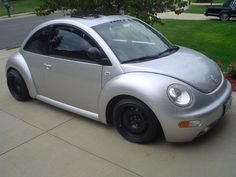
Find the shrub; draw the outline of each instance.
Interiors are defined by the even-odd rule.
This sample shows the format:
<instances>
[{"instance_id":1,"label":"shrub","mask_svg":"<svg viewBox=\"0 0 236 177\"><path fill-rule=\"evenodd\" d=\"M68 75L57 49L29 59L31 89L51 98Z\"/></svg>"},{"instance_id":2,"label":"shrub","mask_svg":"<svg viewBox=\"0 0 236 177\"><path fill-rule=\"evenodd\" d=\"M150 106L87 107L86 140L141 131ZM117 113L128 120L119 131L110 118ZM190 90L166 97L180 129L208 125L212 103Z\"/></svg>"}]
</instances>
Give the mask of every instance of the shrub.
<instances>
[{"instance_id":1,"label":"shrub","mask_svg":"<svg viewBox=\"0 0 236 177\"><path fill-rule=\"evenodd\" d=\"M234 79L236 79L236 64L230 64L228 68L228 73L230 76L231 77Z\"/></svg>"}]
</instances>

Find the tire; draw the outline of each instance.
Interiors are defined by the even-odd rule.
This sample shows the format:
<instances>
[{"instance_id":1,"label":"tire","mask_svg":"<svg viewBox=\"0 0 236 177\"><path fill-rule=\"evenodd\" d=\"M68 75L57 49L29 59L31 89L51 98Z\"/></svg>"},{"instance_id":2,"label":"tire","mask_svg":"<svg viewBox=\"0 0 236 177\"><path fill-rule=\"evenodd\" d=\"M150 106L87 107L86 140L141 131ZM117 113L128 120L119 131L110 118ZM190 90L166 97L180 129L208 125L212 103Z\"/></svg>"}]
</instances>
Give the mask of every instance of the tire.
<instances>
[{"instance_id":1,"label":"tire","mask_svg":"<svg viewBox=\"0 0 236 177\"><path fill-rule=\"evenodd\" d=\"M30 99L29 93L26 85L24 80L18 71L17 71L13 69L9 71L8 70L7 77L7 84L10 92L15 99L19 101L26 101Z\"/></svg>"},{"instance_id":2,"label":"tire","mask_svg":"<svg viewBox=\"0 0 236 177\"><path fill-rule=\"evenodd\" d=\"M220 20L223 21L228 21L230 19L230 15L227 13L224 13L220 14Z\"/></svg>"},{"instance_id":3,"label":"tire","mask_svg":"<svg viewBox=\"0 0 236 177\"><path fill-rule=\"evenodd\" d=\"M159 122L154 114L145 104L138 100L134 99L124 99L120 101L119 101L114 108L113 115L113 122L118 132L126 139L131 142L143 144L151 142L162 135L162 129Z\"/></svg>"}]
</instances>

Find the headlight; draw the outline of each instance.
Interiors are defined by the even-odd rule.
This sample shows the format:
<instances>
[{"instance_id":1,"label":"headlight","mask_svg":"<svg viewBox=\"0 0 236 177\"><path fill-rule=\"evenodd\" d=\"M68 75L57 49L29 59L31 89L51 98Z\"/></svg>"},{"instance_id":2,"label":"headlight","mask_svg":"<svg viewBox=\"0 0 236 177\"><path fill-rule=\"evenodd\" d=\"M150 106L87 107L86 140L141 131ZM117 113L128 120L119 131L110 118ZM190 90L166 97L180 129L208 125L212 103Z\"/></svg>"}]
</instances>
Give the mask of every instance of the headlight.
<instances>
[{"instance_id":1,"label":"headlight","mask_svg":"<svg viewBox=\"0 0 236 177\"><path fill-rule=\"evenodd\" d=\"M178 84L173 84L168 87L168 92L167 90L168 96L173 103L179 106L186 106L190 105L192 101L192 97L188 90L185 86Z\"/></svg>"}]
</instances>

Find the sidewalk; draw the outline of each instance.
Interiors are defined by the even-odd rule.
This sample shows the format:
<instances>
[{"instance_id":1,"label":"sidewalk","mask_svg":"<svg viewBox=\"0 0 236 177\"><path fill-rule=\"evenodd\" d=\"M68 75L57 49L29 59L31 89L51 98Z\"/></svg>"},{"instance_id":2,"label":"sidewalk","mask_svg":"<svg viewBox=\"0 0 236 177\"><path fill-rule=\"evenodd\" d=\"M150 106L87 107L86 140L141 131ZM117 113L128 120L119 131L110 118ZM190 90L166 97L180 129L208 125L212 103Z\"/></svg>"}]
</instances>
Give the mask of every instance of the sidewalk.
<instances>
[{"instance_id":1,"label":"sidewalk","mask_svg":"<svg viewBox=\"0 0 236 177\"><path fill-rule=\"evenodd\" d=\"M202 6L211 5L222 5L224 3L211 3L213 4L209 3L191 3L191 5L204 5Z\"/></svg>"},{"instance_id":2,"label":"sidewalk","mask_svg":"<svg viewBox=\"0 0 236 177\"><path fill-rule=\"evenodd\" d=\"M158 13L157 16L158 17L162 19L168 19L185 20L217 20L220 18L218 17L210 16L206 16L203 14L186 13L176 14L173 12L166 12L162 13ZM235 17L232 17L231 20L235 21L236 19Z\"/></svg>"},{"instance_id":3,"label":"sidewalk","mask_svg":"<svg viewBox=\"0 0 236 177\"><path fill-rule=\"evenodd\" d=\"M171 19L186 20L205 20L216 19L220 19L217 17L208 17L203 14L199 14L187 13L182 13L178 15L173 12L166 12L164 13L158 13L157 16L162 19Z\"/></svg>"},{"instance_id":4,"label":"sidewalk","mask_svg":"<svg viewBox=\"0 0 236 177\"><path fill-rule=\"evenodd\" d=\"M113 128L68 112L56 108L35 100L27 102L19 102L12 98L7 88L4 70L6 59L18 49L13 50L0 50L0 171L2 177L168 177L190 177L194 177L198 176L203 177L231 177L236 176L236 154L235 150L236 144L236 108L236 93L233 94L234 99L232 108L228 116L222 119L216 127L207 134L190 143L174 144L176 143L168 143L162 140L146 145L142 145L131 143L122 138Z\"/></svg>"},{"instance_id":5,"label":"sidewalk","mask_svg":"<svg viewBox=\"0 0 236 177\"><path fill-rule=\"evenodd\" d=\"M25 17L38 16L33 12L25 12L27 13L12 14L11 17L5 16L0 16L0 21L4 21L16 19L25 18ZM64 15L64 12L62 11L56 11L53 13L49 15L56 14L60 14L60 13Z\"/></svg>"}]
</instances>

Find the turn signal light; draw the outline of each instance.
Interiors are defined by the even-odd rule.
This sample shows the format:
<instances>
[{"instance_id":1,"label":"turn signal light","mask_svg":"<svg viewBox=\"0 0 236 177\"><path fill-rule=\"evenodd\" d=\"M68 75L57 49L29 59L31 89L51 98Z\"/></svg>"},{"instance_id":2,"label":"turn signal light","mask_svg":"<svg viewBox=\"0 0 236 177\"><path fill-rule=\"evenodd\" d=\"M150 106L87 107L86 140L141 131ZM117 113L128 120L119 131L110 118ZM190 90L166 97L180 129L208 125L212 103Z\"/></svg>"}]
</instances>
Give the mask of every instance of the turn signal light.
<instances>
[{"instance_id":1,"label":"turn signal light","mask_svg":"<svg viewBox=\"0 0 236 177\"><path fill-rule=\"evenodd\" d=\"M179 123L179 127L182 128L189 128L189 121L183 121Z\"/></svg>"},{"instance_id":2,"label":"turn signal light","mask_svg":"<svg viewBox=\"0 0 236 177\"><path fill-rule=\"evenodd\" d=\"M199 120L194 120L192 121L182 121L178 123L180 124L178 124L180 128L186 128L197 127L201 126L201 121Z\"/></svg>"}]
</instances>

